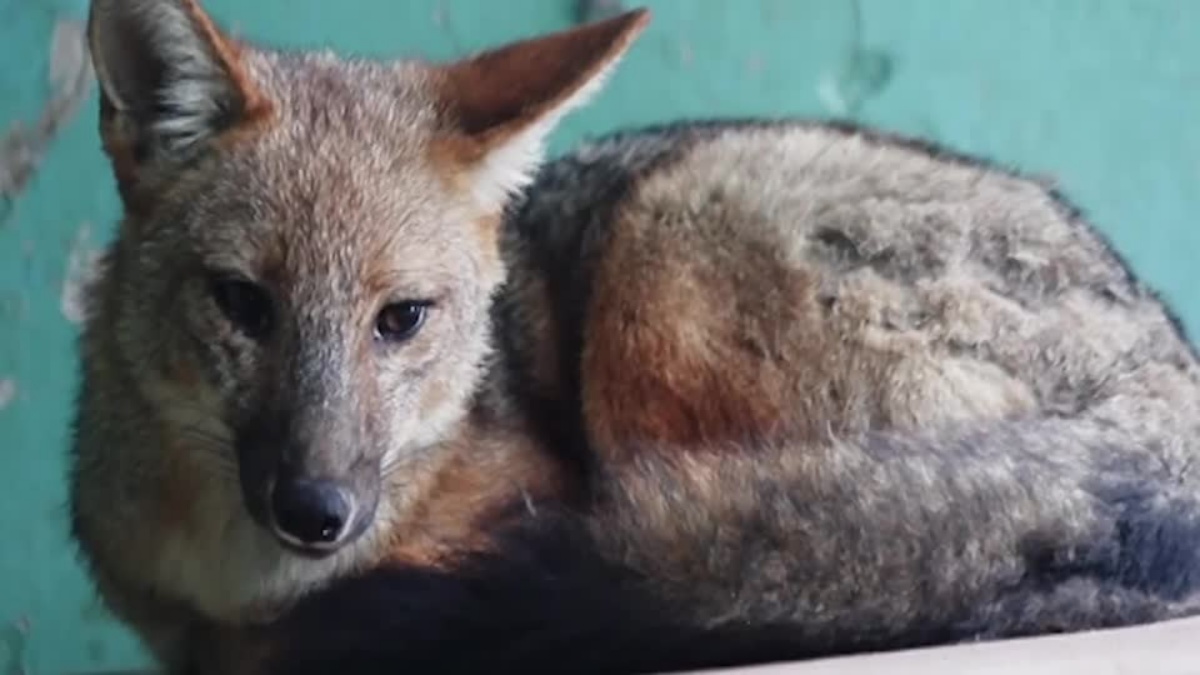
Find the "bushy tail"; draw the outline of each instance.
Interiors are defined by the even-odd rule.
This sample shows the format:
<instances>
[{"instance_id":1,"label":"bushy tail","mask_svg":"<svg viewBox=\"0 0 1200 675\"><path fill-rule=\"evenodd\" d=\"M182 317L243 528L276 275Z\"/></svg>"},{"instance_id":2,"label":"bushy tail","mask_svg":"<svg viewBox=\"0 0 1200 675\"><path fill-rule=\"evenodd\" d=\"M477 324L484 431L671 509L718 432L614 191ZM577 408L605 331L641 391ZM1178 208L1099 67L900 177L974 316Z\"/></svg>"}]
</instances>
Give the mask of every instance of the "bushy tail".
<instances>
[{"instance_id":1,"label":"bushy tail","mask_svg":"<svg viewBox=\"0 0 1200 675\"><path fill-rule=\"evenodd\" d=\"M594 529L609 554L659 582L658 591L692 612L692 621L706 625L789 625L829 646L864 637L898 646L929 633L944 639L1015 636L1125 625L1200 612L1200 483L1190 472L1193 440L1175 437L1194 423L1180 416L1152 414L1147 407L1139 417L1146 425L1117 425L1100 408L1085 415L991 422L915 433L880 434L814 446L769 445L699 454L643 453L644 459L611 482L606 521Z\"/></svg>"},{"instance_id":2,"label":"bushy tail","mask_svg":"<svg viewBox=\"0 0 1200 675\"><path fill-rule=\"evenodd\" d=\"M500 673L614 675L729 666L822 655L829 650L801 642L790 626L697 626L653 591L653 582L601 555L583 520L575 514L539 509L539 515L502 534L497 552L476 556L450 572L416 567L378 569L308 598L275 628L270 652L275 656L266 671L272 675L312 675L332 673L367 675Z\"/></svg>"},{"instance_id":3,"label":"bushy tail","mask_svg":"<svg viewBox=\"0 0 1200 675\"><path fill-rule=\"evenodd\" d=\"M805 448L772 445L671 455L659 449L608 475L596 511L583 514L543 507L499 537L497 549L452 570L380 569L309 599L279 628L278 673L526 672L641 673L724 666L1143 623L1200 611L1200 501L1193 486L1156 444L1094 418L1055 418L917 435L884 435Z\"/></svg>"}]
</instances>

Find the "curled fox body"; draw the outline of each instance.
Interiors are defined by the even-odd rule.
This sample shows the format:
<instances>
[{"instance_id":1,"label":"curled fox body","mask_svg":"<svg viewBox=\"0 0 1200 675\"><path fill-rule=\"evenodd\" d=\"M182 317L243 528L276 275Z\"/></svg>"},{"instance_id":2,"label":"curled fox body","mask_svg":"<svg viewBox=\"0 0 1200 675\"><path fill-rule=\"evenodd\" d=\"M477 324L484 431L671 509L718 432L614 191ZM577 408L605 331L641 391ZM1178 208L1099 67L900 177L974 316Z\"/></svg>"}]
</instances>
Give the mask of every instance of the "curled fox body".
<instances>
[{"instance_id":1,"label":"curled fox body","mask_svg":"<svg viewBox=\"0 0 1200 675\"><path fill-rule=\"evenodd\" d=\"M1067 201L1019 174L928 145L846 126L794 120L705 121L631 130L589 142L545 163L542 143L561 117L593 95L649 20L643 10L446 64L349 60L330 53L272 51L226 35L194 0L92 0L89 35L101 91L100 130L126 212L89 295L71 476L72 531L102 597L170 673L441 672L651 672L1132 624L1188 614L1200 607L1199 372L1193 348L1169 311Z\"/></svg>"}]
</instances>

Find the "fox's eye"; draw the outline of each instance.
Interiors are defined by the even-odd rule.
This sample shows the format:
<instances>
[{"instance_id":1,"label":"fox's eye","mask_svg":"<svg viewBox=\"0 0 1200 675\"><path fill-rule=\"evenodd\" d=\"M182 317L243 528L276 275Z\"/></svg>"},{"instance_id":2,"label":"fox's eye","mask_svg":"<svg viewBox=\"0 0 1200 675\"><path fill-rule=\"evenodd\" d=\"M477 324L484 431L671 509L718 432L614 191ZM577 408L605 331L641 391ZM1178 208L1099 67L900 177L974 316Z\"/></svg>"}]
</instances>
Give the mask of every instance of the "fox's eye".
<instances>
[{"instance_id":1,"label":"fox's eye","mask_svg":"<svg viewBox=\"0 0 1200 675\"><path fill-rule=\"evenodd\" d=\"M429 303L416 301L405 301L390 304L384 307L378 314L375 324L375 335L377 339L392 342L403 341L409 339L418 332L425 320Z\"/></svg>"},{"instance_id":2,"label":"fox's eye","mask_svg":"<svg viewBox=\"0 0 1200 675\"><path fill-rule=\"evenodd\" d=\"M270 297L264 289L250 282L234 279L215 279L211 284L211 292L215 302L228 320L249 337L257 339L263 337L270 331L273 317Z\"/></svg>"}]
</instances>

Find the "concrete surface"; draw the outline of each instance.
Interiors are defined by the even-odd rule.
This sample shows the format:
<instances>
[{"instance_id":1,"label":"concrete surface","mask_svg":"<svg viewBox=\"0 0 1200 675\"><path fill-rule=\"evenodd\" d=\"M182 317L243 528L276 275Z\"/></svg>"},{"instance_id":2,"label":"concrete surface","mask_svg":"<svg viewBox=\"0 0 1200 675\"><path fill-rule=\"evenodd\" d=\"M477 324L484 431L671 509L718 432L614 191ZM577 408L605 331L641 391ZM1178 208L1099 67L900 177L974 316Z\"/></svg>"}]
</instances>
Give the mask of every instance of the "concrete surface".
<instances>
[{"instance_id":1,"label":"concrete surface","mask_svg":"<svg viewBox=\"0 0 1200 675\"><path fill-rule=\"evenodd\" d=\"M555 152L581 136L625 125L694 116L797 113L846 116L937 139L1054 177L1093 215L1142 274L1178 304L1187 326L1200 327L1200 294L1189 292L1200 247L1200 39L1200 2L1189 0L908 0L647 0L656 19L595 105L570 118L555 138ZM133 667L143 660L128 636L98 609L65 540L63 460L75 374L74 341L78 318L77 288L96 250L110 234L118 203L96 137L96 97L77 43L85 0L0 0L0 467L0 675L39 675ZM516 37L566 27L578 0L297 0L207 0L211 10L238 31L283 45L327 44L365 54L447 57Z\"/></svg>"},{"instance_id":2,"label":"concrete surface","mask_svg":"<svg viewBox=\"0 0 1200 675\"><path fill-rule=\"evenodd\" d=\"M1132 628L1098 631L1070 635L1021 639L821 660L804 663L770 665L747 668L702 671L707 675L902 675L908 673L927 675L1195 675L1200 672L1200 619L1188 619Z\"/></svg>"}]
</instances>

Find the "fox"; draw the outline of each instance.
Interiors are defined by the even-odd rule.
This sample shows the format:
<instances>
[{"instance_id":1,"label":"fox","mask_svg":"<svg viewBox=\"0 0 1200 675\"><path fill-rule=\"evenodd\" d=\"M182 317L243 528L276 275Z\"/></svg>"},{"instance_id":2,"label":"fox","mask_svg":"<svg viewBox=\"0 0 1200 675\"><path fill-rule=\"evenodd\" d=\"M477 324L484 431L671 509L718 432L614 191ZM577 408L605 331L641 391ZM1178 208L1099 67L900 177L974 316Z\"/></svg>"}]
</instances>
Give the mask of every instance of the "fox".
<instances>
[{"instance_id":1,"label":"fox","mask_svg":"<svg viewBox=\"0 0 1200 675\"><path fill-rule=\"evenodd\" d=\"M97 594L165 673L237 675L514 672L650 673L769 662L1142 624L1200 613L1200 372L1194 347L1173 310L1064 194L1014 168L919 139L843 121L785 117L678 120L605 132L549 158L547 140L561 120L596 96L652 19L645 8L446 60L353 57L318 48L286 50L232 35L195 0L90 0L87 37L99 91L99 133L123 214L87 289L68 476L72 539Z\"/></svg>"}]
</instances>

